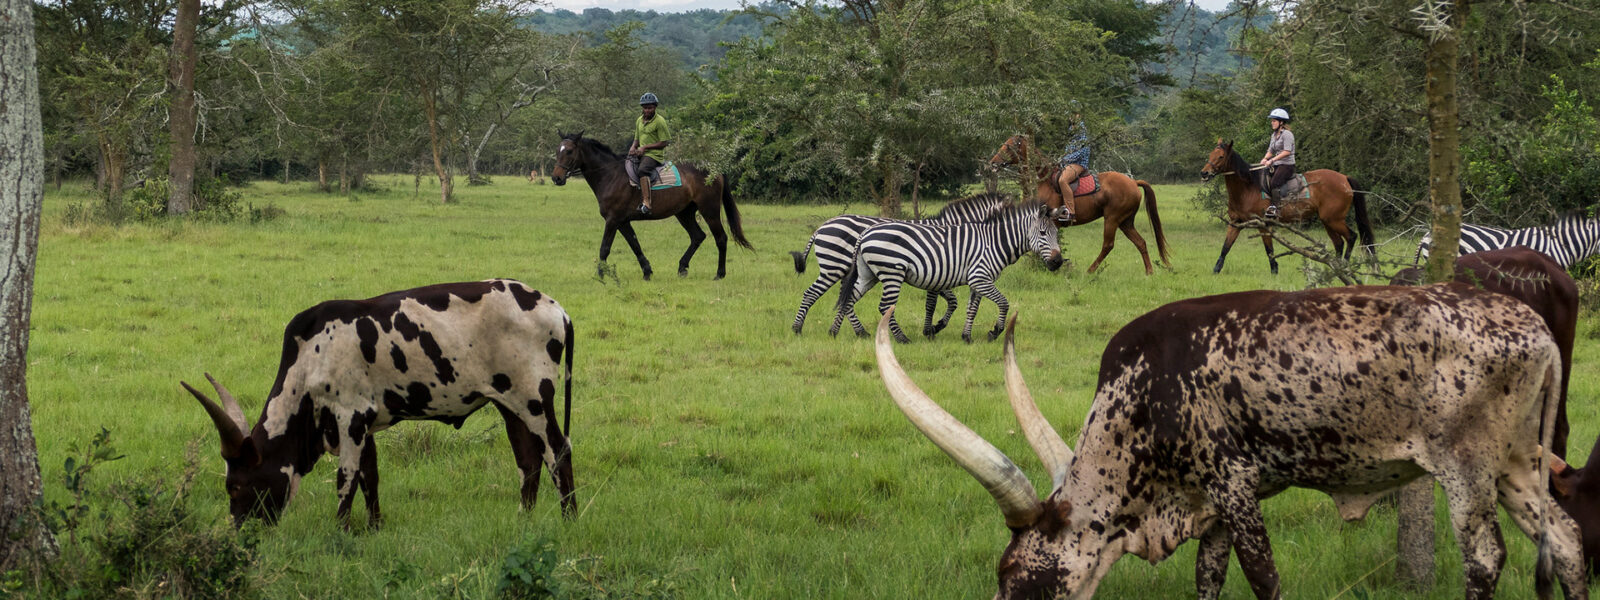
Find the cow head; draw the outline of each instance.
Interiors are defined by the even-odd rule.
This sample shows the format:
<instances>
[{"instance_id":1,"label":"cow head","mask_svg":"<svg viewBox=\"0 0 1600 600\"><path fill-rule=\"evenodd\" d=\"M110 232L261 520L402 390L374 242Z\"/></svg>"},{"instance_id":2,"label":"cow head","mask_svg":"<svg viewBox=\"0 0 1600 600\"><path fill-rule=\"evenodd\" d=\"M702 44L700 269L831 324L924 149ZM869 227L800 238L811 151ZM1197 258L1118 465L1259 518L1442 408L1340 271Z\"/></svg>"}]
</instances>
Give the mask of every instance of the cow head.
<instances>
[{"instance_id":1,"label":"cow head","mask_svg":"<svg viewBox=\"0 0 1600 600\"><path fill-rule=\"evenodd\" d=\"M1053 209L1046 205L1041 205L1037 217L1031 225L1032 246L1037 255L1043 260L1050 271L1055 271L1060 268L1064 261L1059 248L1059 230L1054 223L1057 218L1071 219L1070 210L1065 208Z\"/></svg>"},{"instance_id":2,"label":"cow head","mask_svg":"<svg viewBox=\"0 0 1600 600\"><path fill-rule=\"evenodd\" d=\"M1041 502L1027 476L1003 453L941 408L912 382L894 357L887 314L877 329L876 348L881 375L896 404L914 425L979 481L995 499L1013 536L998 565L998 598L1090 597L1102 577L1125 551L1126 537L1113 538L1109 530L1085 526L1088 520L1077 517L1069 493L1072 484L1066 480L1074 457L1071 449L1043 417L1030 395L1015 359L1014 340L1015 317L1008 325L1005 343L1005 378L1010 402L1028 442L1049 471L1055 488L1050 497Z\"/></svg>"},{"instance_id":3,"label":"cow head","mask_svg":"<svg viewBox=\"0 0 1600 600\"><path fill-rule=\"evenodd\" d=\"M206 376L221 399L221 406L185 382L180 382L202 405L217 427L221 440L221 454L226 463L225 490L229 498L229 510L237 527L250 518L259 518L274 524L292 496L297 476L286 461L269 460L262 442L266 436L254 436L237 401L231 393L207 373Z\"/></svg>"}]
</instances>

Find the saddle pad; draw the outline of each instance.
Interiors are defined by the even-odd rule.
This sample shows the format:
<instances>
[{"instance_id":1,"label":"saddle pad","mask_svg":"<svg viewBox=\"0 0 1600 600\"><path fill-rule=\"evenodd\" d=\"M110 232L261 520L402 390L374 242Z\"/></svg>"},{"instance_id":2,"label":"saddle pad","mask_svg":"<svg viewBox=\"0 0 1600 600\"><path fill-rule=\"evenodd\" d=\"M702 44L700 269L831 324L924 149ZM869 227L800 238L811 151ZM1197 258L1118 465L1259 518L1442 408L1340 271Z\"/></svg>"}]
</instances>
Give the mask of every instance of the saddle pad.
<instances>
[{"instance_id":1,"label":"saddle pad","mask_svg":"<svg viewBox=\"0 0 1600 600\"><path fill-rule=\"evenodd\" d=\"M1304 175L1297 173L1291 180L1283 185L1280 189L1282 192L1282 199L1287 200L1308 200L1310 196L1309 186ZM1261 195L1265 199L1269 198L1268 192L1264 188Z\"/></svg>"},{"instance_id":2,"label":"saddle pad","mask_svg":"<svg viewBox=\"0 0 1600 600\"><path fill-rule=\"evenodd\" d=\"M670 162L656 169L656 175L655 182L651 185L651 190L657 190L681 186L683 182L678 169L675 164Z\"/></svg>"},{"instance_id":3,"label":"saddle pad","mask_svg":"<svg viewBox=\"0 0 1600 600\"><path fill-rule=\"evenodd\" d=\"M1099 191L1100 185L1096 174L1091 173L1081 177L1076 181L1072 191L1073 197L1091 194Z\"/></svg>"}]
</instances>

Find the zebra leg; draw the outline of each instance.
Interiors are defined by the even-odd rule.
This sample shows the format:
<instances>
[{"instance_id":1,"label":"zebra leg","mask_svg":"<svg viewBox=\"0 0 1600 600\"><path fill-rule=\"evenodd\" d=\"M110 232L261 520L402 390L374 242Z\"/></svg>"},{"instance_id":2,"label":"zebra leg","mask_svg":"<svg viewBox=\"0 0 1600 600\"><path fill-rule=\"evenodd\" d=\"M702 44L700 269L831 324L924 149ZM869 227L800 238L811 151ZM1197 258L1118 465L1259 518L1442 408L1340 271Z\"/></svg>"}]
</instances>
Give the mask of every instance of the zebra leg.
<instances>
[{"instance_id":1,"label":"zebra leg","mask_svg":"<svg viewBox=\"0 0 1600 600\"><path fill-rule=\"evenodd\" d=\"M926 338L932 339L935 333L934 324L934 314L936 310L939 297L939 293L932 291L927 291L925 301L925 314L924 325L922 333Z\"/></svg>"},{"instance_id":2,"label":"zebra leg","mask_svg":"<svg viewBox=\"0 0 1600 600\"><path fill-rule=\"evenodd\" d=\"M943 298L947 304L947 308L941 319L933 325L931 333L927 334L930 338L946 328L950 320L957 308L957 298L953 290L943 290L939 292L939 297Z\"/></svg>"},{"instance_id":3,"label":"zebra leg","mask_svg":"<svg viewBox=\"0 0 1600 600\"><path fill-rule=\"evenodd\" d=\"M890 308L894 307L903 284L903 276L897 273L892 273L882 279L882 294L879 305L879 313L890 320L890 328L896 340L901 343L908 343L912 341L902 331L893 315L886 315ZM865 337L864 328L860 334Z\"/></svg>"},{"instance_id":4,"label":"zebra leg","mask_svg":"<svg viewBox=\"0 0 1600 600\"><path fill-rule=\"evenodd\" d=\"M831 337L836 337L843 321L847 316L854 331L860 337L868 337L866 330L859 320L854 310L854 304L879 281L876 274L868 268L857 272L853 287L847 287L841 290L841 294L850 293L849 301L844 303L835 318L829 332Z\"/></svg>"},{"instance_id":5,"label":"zebra leg","mask_svg":"<svg viewBox=\"0 0 1600 600\"><path fill-rule=\"evenodd\" d=\"M976 281L970 284L974 294L980 294L996 303L998 308L998 315L995 327L988 333L988 341L994 341L1004 330L1004 326L1009 307L1007 299L996 288L992 279ZM977 312L969 309L969 314L976 316Z\"/></svg>"},{"instance_id":6,"label":"zebra leg","mask_svg":"<svg viewBox=\"0 0 1600 600\"><path fill-rule=\"evenodd\" d=\"M844 273L828 270L822 270L818 277L804 293L801 304L792 326L792 330L797 335L801 333L804 322L809 310L816 301L842 277ZM847 290L841 289L842 294Z\"/></svg>"},{"instance_id":7,"label":"zebra leg","mask_svg":"<svg viewBox=\"0 0 1600 600\"><path fill-rule=\"evenodd\" d=\"M981 296L976 285L970 285L971 290L962 336L963 341L970 344L972 341L971 333L974 321L980 305Z\"/></svg>"}]
</instances>

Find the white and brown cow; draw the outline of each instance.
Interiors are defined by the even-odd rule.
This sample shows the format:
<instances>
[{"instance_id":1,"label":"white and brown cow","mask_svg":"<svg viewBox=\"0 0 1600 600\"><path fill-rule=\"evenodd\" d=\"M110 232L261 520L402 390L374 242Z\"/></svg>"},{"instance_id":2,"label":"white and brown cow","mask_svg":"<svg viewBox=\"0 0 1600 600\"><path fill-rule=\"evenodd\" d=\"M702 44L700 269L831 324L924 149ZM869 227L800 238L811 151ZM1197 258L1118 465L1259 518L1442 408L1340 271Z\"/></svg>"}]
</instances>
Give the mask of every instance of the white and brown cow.
<instances>
[{"instance_id":1,"label":"white and brown cow","mask_svg":"<svg viewBox=\"0 0 1600 600\"><path fill-rule=\"evenodd\" d=\"M233 396L207 374L220 397L221 406L186 383L182 385L201 402L219 430L231 513L236 524L254 516L274 522L325 450L338 455L338 517L346 529L356 489L363 491L372 527L381 523L374 433L402 420L438 420L459 427L471 413L491 402L502 414L522 479L521 499L524 509L534 506L542 463L549 466L566 516L573 516L576 507L569 440L574 336L571 320L555 300L515 280L496 280L442 284L395 292L364 300L325 301L295 316L286 327L279 373L253 430ZM566 424L556 423L556 377L564 379Z\"/></svg>"},{"instance_id":2,"label":"white and brown cow","mask_svg":"<svg viewBox=\"0 0 1600 600\"><path fill-rule=\"evenodd\" d=\"M1041 502L1026 476L1006 456L945 412L916 388L896 362L887 331L879 324L877 358L891 396L918 428L984 484L1000 505L1013 539L1000 560L998 598L1090 597L1111 565L1125 553L1159 562L1187 538L1201 539L1196 569L1199 598L1217 598L1232 549L1258 599L1283 595L1258 501L1292 486L1326 491L1346 519L1360 519L1378 497L1427 472L1443 484L1465 560L1466 598L1492 598L1505 554L1497 525L1496 499L1529 536L1541 540L1538 579L1543 596L1554 570L1570 598L1587 598L1576 525L1549 498L1539 463L1540 419L1556 409L1560 365L1557 347L1539 317L1519 301L1459 284L1419 287L1363 287L1284 292L1257 291L1198 298L1169 304L1136 319L1113 336L1102 357L1098 387L1075 454L1043 418L1021 379L1010 334L1006 343L1006 381L1014 410L1030 443L1052 474L1055 490Z\"/></svg>"}]
</instances>

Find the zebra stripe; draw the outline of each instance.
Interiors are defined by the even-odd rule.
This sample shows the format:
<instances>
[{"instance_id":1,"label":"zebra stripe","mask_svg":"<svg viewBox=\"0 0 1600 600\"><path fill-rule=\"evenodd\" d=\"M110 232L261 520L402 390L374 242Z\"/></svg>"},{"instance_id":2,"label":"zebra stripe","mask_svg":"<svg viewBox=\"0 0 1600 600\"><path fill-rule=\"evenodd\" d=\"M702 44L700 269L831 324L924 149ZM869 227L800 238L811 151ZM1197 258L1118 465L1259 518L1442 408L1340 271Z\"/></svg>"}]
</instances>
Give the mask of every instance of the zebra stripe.
<instances>
[{"instance_id":1,"label":"zebra stripe","mask_svg":"<svg viewBox=\"0 0 1600 600\"><path fill-rule=\"evenodd\" d=\"M884 285L878 313L884 313L896 303L901 287L907 284L934 292L944 293L966 284L971 291L962 338L970 342L973 323L982 298L987 297L998 305L999 313L996 325L989 335L991 341L1002 331L1009 304L994 284L1002 270L1030 251L1036 252L1052 271L1060 267L1061 259L1053 211L1038 202L1008 206L987 221L944 226L901 222L879 224L862 233L851 271L841 292L839 310L829 334L836 334L843 319L847 318L858 335L867 335L853 309L854 302L880 281ZM893 334L901 343L909 340L892 317L888 317Z\"/></svg>"},{"instance_id":2,"label":"zebra stripe","mask_svg":"<svg viewBox=\"0 0 1600 600\"><path fill-rule=\"evenodd\" d=\"M818 277L804 292L800 306L792 326L793 333L800 334L809 308L848 272L861 234L870 227L890 222L901 222L893 219L858 215L842 215L831 219L819 226L803 251L793 251L796 273L804 273L807 256L815 250L819 271ZM985 193L953 201L930 218L903 222L935 224L951 224L983 221L996 213L1010 201L1009 195L995 193ZM937 306L936 299L931 296L927 301L927 321L925 332L932 326L934 332L944 329L956 307L956 298L953 292L946 291L938 296L945 298L948 306L943 318L935 325L931 323L933 313Z\"/></svg>"},{"instance_id":3,"label":"zebra stripe","mask_svg":"<svg viewBox=\"0 0 1600 600\"><path fill-rule=\"evenodd\" d=\"M1600 219L1578 216L1560 218L1555 224L1514 230L1471 224L1462 224L1458 255L1508 248L1521 245L1546 255L1566 269L1600 251ZM1416 262L1419 263L1428 256L1432 241L1431 233L1424 235L1419 247Z\"/></svg>"}]
</instances>

